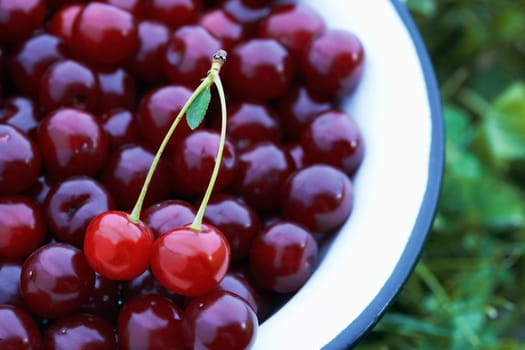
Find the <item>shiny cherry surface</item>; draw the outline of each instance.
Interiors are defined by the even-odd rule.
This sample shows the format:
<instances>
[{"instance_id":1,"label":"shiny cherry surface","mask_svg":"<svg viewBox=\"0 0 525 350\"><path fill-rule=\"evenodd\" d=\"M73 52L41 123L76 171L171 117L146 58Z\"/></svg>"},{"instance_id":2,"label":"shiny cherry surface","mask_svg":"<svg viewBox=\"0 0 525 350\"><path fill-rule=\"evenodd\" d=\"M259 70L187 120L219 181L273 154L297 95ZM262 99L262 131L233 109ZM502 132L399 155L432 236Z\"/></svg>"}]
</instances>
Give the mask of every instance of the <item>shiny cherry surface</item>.
<instances>
[{"instance_id":1,"label":"shiny cherry surface","mask_svg":"<svg viewBox=\"0 0 525 350\"><path fill-rule=\"evenodd\" d=\"M35 139L36 130L39 123L40 115L33 100L23 96L11 96L3 103L0 109L0 122L13 126L23 132L31 138Z\"/></svg>"},{"instance_id":2,"label":"shiny cherry surface","mask_svg":"<svg viewBox=\"0 0 525 350\"><path fill-rule=\"evenodd\" d=\"M120 297L120 286L118 281L106 278L97 273L95 275L95 283L93 289L85 303L80 307L80 312L99 316L110 322L114 322L118 313Z\"/></svg>"},{"instance_id":3,"label":"shiny cherry surface","mask_svg":"<svg viewBox=\"0 0 525 350\"><path fill-rule=\"evenodd\" d=\"M257 313L258 309L258 305L257 302L258 296L255 290L245 277L238 273L229 271L216 289L221 290L237 295L243 299L251 306L253 310Z\"/></svg>"},{"instance_id":4,"label":"shiny cherry surface","mask_svg":"<svg viewBox=\"0 0 525 350\"><path fill-rule=\"evenodd\" d=\"M14 42L22 40L30 36L34 30L41 26L45 18L46 10L46 5L45 0L3 0L0 4L0 12L3 16L0 16L0 42Z\"/></svg>"},{"instance_id":5,"label":"shiny cherry surface","mask_svg":"<svg viewBox=\"0 0 525 350\"><path fill-rule=\"evenodd\" d=\"M51 17L49 22L47 26L47 31L52 34L60 38L70 47L72 43L73 28L74 22L79 12L83 9L84 5L77 3L66 5L57 10Z\"/></svg>"},{"instance_id":6,"label":"shiny cherry surface","mask_svg":"<svg viewBox=\"0 0 525 350\"><path fill-rule=\"evenodd\" d=\"M22 266L22 261L16 261L2 260L0 263L0 281L3 281L0 285L0 305L8 304L25 309L27 308L20 293L19 287L19 283L21 274Z\"/></svg>"},{"instance_id":7,"label":"shiny cherry surface","mask_svg":"<svg viewBox=\"0 0 525 350\"><path fill-rule=\"evenodd\" d=\"M8 350L16 350L20 349L27 350L41 350L41 339L42 337L37 325L30 315L20 308L10 305L0 305L0 348Z\"/></svg>"},{"instance_id":8,"label":"shiny cherry surface","mask_svg":"<svg viewBox=\"0 0 525 350\"><path fill-rule=\"evenodd\" d=\"M115 150L120 146L129 143L133 143L139 141L139 131L137 118L135 116L130 110L122 109L114 109L100 116L102 126L109 138L109 144L110 150Z\"/></svg>"},{"instance_id":9,"label":"shiny cherry surface","mask_svg":"<svg viewBox=\"0 0 525 350\"><path fill-rule=\"evenodd\" d=\"M189 224L193 221L196 213L193 207L187 202L180 200L173 199L154 204L143 211L141 217L144 222L152 231L157 238L164 233L175 228Z\"/></svg>"},{"instance_id":10,"label":"shiny cherry surface","mask_svg":"<svg viewBox=\"0 0 525 350\"><path fill-rule=\"evenodd\" d=\"M221 9L215 9L203 14L199 21L199 25L206 29L211 34L222 42L222 47L227 51L233 47L233 46L246 38L246 32L244 26L237 21L232 15Z\"/></svg>"},{"instance_id":11,"label":"shiny cherry surface","mask_svg":"<svg viewBox=\"0 0 525 350\"><path fill-rule=\"evenodd\" d=\"M187 225L169 231L156 239L153 245L151 261L151 269L153 274L164 287L178 294L189 296L203 295L216 288L227 272L230 260L230 249L226 238L218 229L210 225L203 225L200 231L196 232Z\"/></svg>"},{"instance_id":12,"label":"shiny cherry surface","mask_svg":"<svg viewBox=\"0 0 525 350\"><path fill-rule=\"evenodd\" d=\"M134 107L136 94L136 89L135 79L123 68L99 68L94 70L99 85L100 97L97 105L97 109L100 113L104 113L116 108L131 109Z\"/></svg>"},{"instance_id":13,"label":"shiny cherry surface","mask_svg":"<svg viewBox=\"0 0 525 350\"><path fill-rule=\"evenodd\" d=\"M89 224L86 230L84 242L84 250L87 260L94 270L106 278L117 280L130 280L142 274L148 267L153 239L153 234L150 229L141 222L137 223L133 223L129 218L129 214L119 211L107 211L96 216Z\"/></svg>"},{"instance_id":14,"label":"shiny cherry surface","mask_svg":"<svg viewBox=\"0 0 525 350\"><path fill-rule=\"evenodd\" d=\"M186 24L195 23L202 10L203 5L201 0L156 0L152 1L142 1L140 5L140 10L143 16L146 18L161 22L173 28L177 28Z\"/></svg>"}]
</instances>

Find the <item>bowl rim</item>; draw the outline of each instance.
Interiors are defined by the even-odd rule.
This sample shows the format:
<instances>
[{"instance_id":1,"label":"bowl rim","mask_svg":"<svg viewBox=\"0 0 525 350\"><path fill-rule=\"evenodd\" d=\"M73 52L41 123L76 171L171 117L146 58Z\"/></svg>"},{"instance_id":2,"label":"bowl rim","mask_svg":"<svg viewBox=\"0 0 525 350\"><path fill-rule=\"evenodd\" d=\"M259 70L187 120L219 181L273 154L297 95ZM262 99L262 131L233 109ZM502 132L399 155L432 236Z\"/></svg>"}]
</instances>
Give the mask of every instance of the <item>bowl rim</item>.
<instances>
[{"instance_id":1,"label":"bowl rim","mask_svg":"<svg viewBox=\"0 0 525 350\"><path fill-rule=\"evenodd\" d=\"M433 66L424 42L414 21L405 4L400 0L390 0L400 19L406 28L413 43L422 69L430 111L431 125L431 138L429 159L428 178L422 203L416 218L415 223L406 245L392 273L371 303L363 310L359 316L332 340L321 349L327 350L346 349L357 344L377 323L398 295L408 279L416 265L431 230L437 209L443 175L445 151L444 126L442 115L441 97Z\"/></svg>"}]
</instances>

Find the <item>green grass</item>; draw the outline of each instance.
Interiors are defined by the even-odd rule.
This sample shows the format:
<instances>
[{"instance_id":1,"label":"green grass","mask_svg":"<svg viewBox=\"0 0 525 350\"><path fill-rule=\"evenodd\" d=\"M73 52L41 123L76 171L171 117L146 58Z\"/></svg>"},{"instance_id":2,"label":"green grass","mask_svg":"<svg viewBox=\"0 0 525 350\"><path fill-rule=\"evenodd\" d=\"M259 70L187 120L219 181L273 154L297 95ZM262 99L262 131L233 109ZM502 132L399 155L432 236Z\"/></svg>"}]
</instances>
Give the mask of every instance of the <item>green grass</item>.
<instances>
[{"instance_id":1,"label":"green grass","mask_svg":"<svg viewBox=\"0 0 525 350\"><path fill-rule=\"evenodd\" d=\"M442 192L434 225L418 265L393 305L370 334L357 346L356 350L488 349L525 349L525 0L407 0L408 5L424 39L433 62L440 86L443 103L446 137L446 158Z\"/></svg>"}]
</instances>

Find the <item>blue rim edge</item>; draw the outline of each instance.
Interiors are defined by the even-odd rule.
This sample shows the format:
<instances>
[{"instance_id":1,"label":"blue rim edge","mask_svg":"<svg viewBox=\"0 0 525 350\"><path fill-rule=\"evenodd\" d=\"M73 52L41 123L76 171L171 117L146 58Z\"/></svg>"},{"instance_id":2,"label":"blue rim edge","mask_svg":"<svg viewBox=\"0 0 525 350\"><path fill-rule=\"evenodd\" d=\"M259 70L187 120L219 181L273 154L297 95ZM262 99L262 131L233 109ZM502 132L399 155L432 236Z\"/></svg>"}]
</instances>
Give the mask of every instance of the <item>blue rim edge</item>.
<instances>
[{"instance_id":1,"label":"blue rim edge","mask_svg":"<svg viewBox=\"0 0 525 350\"><path fill-rule=\"evenodd\" d=\"M348 349L356 345L361 338L372 329L394 300L401 290L416 265L432 226L436 212L442 180L444 163L444 127L441 100L439 89L432 64L424 43L409 11L399 0L390 0L408 31L412 39L423 70L431 114L432 131L429 164L429 178L421 207L411 234L406 246L392 274L374 299L360 315L328 344L324 346L322 350L335 350Z\"/></svg>"}]
</instances>

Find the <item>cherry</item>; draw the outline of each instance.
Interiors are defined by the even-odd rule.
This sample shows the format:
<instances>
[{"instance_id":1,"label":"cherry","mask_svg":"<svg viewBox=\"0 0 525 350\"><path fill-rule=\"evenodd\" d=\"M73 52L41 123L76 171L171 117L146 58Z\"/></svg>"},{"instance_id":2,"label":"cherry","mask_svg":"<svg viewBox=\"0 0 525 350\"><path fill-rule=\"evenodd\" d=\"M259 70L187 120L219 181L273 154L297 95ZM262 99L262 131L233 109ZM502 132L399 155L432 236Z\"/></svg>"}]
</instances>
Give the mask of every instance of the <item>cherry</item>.
<instances>
[{"instance_id":1,"label":"cherry","mask_svg":"<svg viewBox=\"0 0 525 350\"><path fill-rule=\"evenodd\" d=\"M58 61L49 66L42 76L40 81L39 94L39 101L41 109L45 111L51 111L61 107L67 106L90 111L96 110L100 92L97 80L93 70L77 61L68 59L66 60Z\"/></svg>"},{"instance_id":2,"label":"cherry","mask_svg":"<svg viewBox=\"0 0 525 350\"><path fill-rule=\"evenodd\" d=\"M9 69L11 78L20 91L25 94L33 96L38 96L39 86L36 82L40 81L43 74L50 64L65 58L67 54L67 49L65 44L60 38L50 34L45 33L41 33L30 38L15 49L11 57Z\"/></svg>"},{"instance_id":3,"label":"cherry","mask_svg":"<svg viewBox=\"0 0 525 350\"><path fill-rule=\"evenodd\" d=\"M54 182L48 177L44 175L40 175L37 179L35 183L26 191L23 194L40 206L43 206L45 200Z\"/></svg>"},{"instance_id":4,"label":"cherry","mask_svg":"<svg viewBox=\"0 0 525 350\"><path fill-rule=\"evenodd\" d=\"M47 31L52 34L60 38L70 47L72 46L73 28L74 23L80 11L83 9L84 5L82 4L74 3L59 8L51 17L49 22L47 26Z\"/></svg>"},{"instance_id":5,"label":"cherry","mask_svg":"<svg viewBox=\"0 0 525 350\"><path fill-rule=\"evenodd\" d=\"M317 258L318 250L317 244L312 234L307 230L301 226L292 222L282 221L273 224L265 229L255 237L252 243L250 258L250 267L256 281L264 287L279 293L289 293L297 291L306 281L309 278L315 267Z\"/></svg>"},{"instance_id":6,"label":"cherry","mask_svg":"<svg viewBox=\"0 0 525 350\"><path fill-rule=\"evenodd\" d=\"M204 216L204 220L219 229L226 237L230 245L232 261L238 261L248 256L250 244L253 237L259 232L260 226L259 219L254 209L235 197L224 193L219 193L211 197L206 208Z\"/></svg>"},{"instance_id":7,"label":"cherry","mask_svg":"<svg viewBox=\"0 0 525 350\"><path fill-rule=\"evenodd\" d=\"M185 350L183 341L181 324L182 310L168 298L158 295L139 295L127 301L123 306L119 314L117 326L117 331L119 342L119 346L121 350L160 349Z\"/></svg>"},{"instance_id":8,"label":"cherry","mask_svg":"<svg viewBox=\"0 0 525 350\"><path fill-rule=\"evenodd\" d=\"M181 200L168 200L155 204L145 209L142 213L142 220L152 231L156 238L168 231L187 224L191 224L195 217L195 211L189 203Z\"/></svg>"},{"instance_id":9,"label":"cherry","mask_svg":"<svg viewBox=\"0 0 525 350\"><path fill-rule=\"evenodd\" d=\"M267 210L279 209L279 200L281 193L281 184L286 180L293 170L293 161L280 145L269 142L263 142L250 146L241 152L239 158L239 168L236 181L234 182L235 191L250 204L256 209Z\"/></svg>"},{"instance_id":10,"label":"cherry","mask_svg":"<svg viewBox=\"0 0 525 350\"><path fill-rule=\"evenodd\" d=\"M121 209L130 209L135 202L139 194L149 168L154 158L154 153L149 147L139 144L125 144L111 153L102 171L101 181L110 191ZM149 205L159 202L168 198L171 181L169 168L167 164L161 160L156 169L147 195L144 204Z\"/></svg>"},{"instance_id":11,"label":"cherry","mask_svg":"<svg viewBox=\"0 0 525 350\"><path fill-rule=\"evenodd\" d=\"M5 100L1 109L0 110L0 122L13 126L20 130L33 139L36 137L36 130L39 123L40 116L35 105L34 101L26 97L20 96L12 96Z\"/></svg>"},{"instance_id":12,"label":"cherry","mask_svg":"<svg viewBox=\"0 0 525 350\"><path fill-rule=\"evenodd\" d=\"M31 254L25 261L22 267L20 282L20 289L23 299L30 310L41 317L52 318L59 318L75 311L87 300L93 288L95 280L95 274L88 264L82 251L70 245L62 243L53 243L42 246Z\"/></svg>"},{"instance_id":13,"label":"cherry","mask_svg":"<svg viewBox=\"0 0 525 350\"><path fill-rule=\"evenodd\" d=\"M320 114L303 130L301 137L301 144L305 153L310 161L326 163L334 166L340 168L349 175L353 174L362 162L364 151L363 139L358 125L351 116L343 112L335 110L331 110Z\"/></svg>"},{"instance_id":14,"label":"cherry","mask_svg":"<svg viewBox=\"0 0 525 350\"><path fill-rule=\"evenodd\" d=\"M104 277L117 280L130 280L138 276L144 272L148 266L153 238L153 234L149 228L141 222L135 223L130 220L129 214L119 211L106 211L94 217L87 227L84 242L84 250L87 260L94 270Z\"/></svg>"},{"instance_id":15,"label":"cherry","mask_svg":"<svg viewBox=\"0 0 525 350\"><path fill-rule=\"evenodd\" d=\"M252 39L241 43L234 47L231 52L228 63L225 67L225 72L224 76L226 85L228 90L231 94L241 98L253 98L263 100L267 100L276 99L284 95L289 89L291 85L294 72L294 64L292 58L286 49L279 43L272 39Z\"/></svg>"},{"instance_id":16,"label":"cherry","mask_svg":"<svg viewBox=\"0 0 525 350\"><path fill-rule=\"evenodd\" d=\"M46 232L46 228L41 210L35 203L23 196L9 196L5 197L0 197L0 233L0 257L10 259L23 259L39 246L44 240Z\"/></svg>"},{"instance_id":17,"label":"cherry","mask_svg":"<svg viewBox=\"0 0 525 350\"><path fill-rule=\"evenodd\" d=\"M146 1L141 3L140 10L142 15L146 18L161 22L169 26L174 29L187 24L195 23L197 20L202 10L202 0L157 0L153 1Z\"/></svg>"},{"instance_id":18,"label":"cherry","mask_svg":"<svg viewBox=\"0 0 525 350\"><path fill-rule=\"evenodd\" d=\"M61 8L63 8L71 5L75 3L84 3L88 1L89 0L47 0L47 3L50 8L57 11Z\"/></svg>"},{"instance_id":19,"label":"cherry","mask_svg":"<svg viewBox=\"0 0 525 350\"><path fill-rule=\"evenodd\" d=\"M119 309L119 289L120 287L118 281L106 278L97 273L95 275L95 283L93 289L86 302L81 306L80 311L83 313L87 313L99 316L110 322L114 322Z\"/></svg>"},{"instance_id":20,"label":"cherry","mask_svg":"<svg viewBox=\"0 0 525 350\"><path fill-rule=\"evenodd\" d=\"M182 297L170 291L163 287L153 275L148 268L144 273L137 277L129 281L124 282L122 285L122 300L124 303L138 295L161 295L167 297L181 306L181 299Z\"/></svg>"},{"instance_id":21,"label":"cherry","mask_svg":"<svg viewBox=\"0 0 525 350\"><path fill-rule=\"evenodd\" d=\"M300 169L304 167L309 164L309 161L306 156L303 148L299 142L294 142L286 144L285 144L284 148L285 148L286 153L289 154L292 159L295 166L295 169Z\"/></svg>"},{"instance_id":22,"label":"cherry","mask_svg":"<svg viewBox=\"0 0 525 350\"><path fill-rule=\"evenodd\" d=\"M264 18L259 24L257 32L258 37L274 39L278 41L291 52L294 57L298 58L304 53L304 49L314 37L318 36L324 32L326 27L324 21L320 15L308 6L303 4L286 4L273 7L269 15Z\"/></svg>"},{"instance_id":23,"label":"cherry","mask_svg":"<svg viewBox=\"0 0 525 350\"><path fill-rule=\"evenodd\" d=\"M48 350L71 349L87 350L91 349L104 350L115 350L117 347L116 339L112 324L97 316L88 314L74 314L55 321L48 327L43 336L42 343L44 349Z\"/></svg>"},{"instance_id":24,"label":"cherry","mask_svg":"<svg viewBox=\"0 0 525 350\"><path fill-rule=\"evenodd\" d=\"M328 165L320 164L313 164L297 171L289 177L283 187L282 200L282 209L284 216L288 219L304 225L314 232L329 233L343 224L350 214L353 206L353 187L351 181L345 173L338 169Z\"/></svg>"},{"instance_id":25,"label":"cherry","mask_svg":"<svg viewBox=\"0 0 525 350\"><path fill-rule=\"evenodd\" d=\"M308 86L312 91L330 98L351 92L355 89L361 78L365 59L364 49L360 41L357 36L350 32L339 30L328 30L312 40L305 50L306 54L302 55L301 66Z\"/></svg>"},{"instance_id":26,"label":"cherry","mask_svg":"<svg viewBox=\"0 0 525 350\"><path fill-rule=\"evenodd\" d=\"M95 72L100 91L100 97L98 101L97 110L104 113L116 108L128 109L132 109L134 106L136 94L136 87L134 78L123 68L97 68Z\"/></svg>"},{"instance_id":27,"label":"cherry","mask_svg":"<svg viewBox=\"0 0 525 350\"><path fill-rule=\"evenodd\" d=\"M27 308L20 293L19 287L20 275L21 277L22 262L14 261L0 261L0 279L2 282L0 285L0 305L9 304L23 309Z\"/></svg>"},{"instance_id":28,"label":"cherry","mask_svg":"<svg viewBox=\"0 0 525 350\"><path fill-rule=\"evenodd\" d=\"M0 42L6 42L10 43L14 42L18 42L28 37L38 28L43 24L46 12L46 5L44 0L28 0L24 1L16 0L3 0L0 4L0 12L2 15L0 18Z\"/></svg>"},{"instance_id":29,"label":"cherry","mask_svg":"<svg viewBox=\"0 0 525 350\"><path fill-rule=\"evenodd\" d=\"M246 39L246 32L244 27L232 15L221 9L216 9L207 12L200 17L199 24L211 34L222 42L222 47L227 51L233 47L236 44Z\"/></svg>"},{"instance_id":30,"label":"cherry","mask_svg":"<svg viewBox=\"0 0 525 350\"><path fill-rule=\"evenodd\" d=\"M110 150L114 150L123 145L129 143L133 143L139 141L139 131L137 118L135 116L130 110L122 109L114 109L105 113L100 116L101 124L109 138L109 144Z\"/></svg>"},{"instance_id":31,"label":"cherry","mask_svg":"<svg viewBox=\"0 0 525 350\"><path fill-rule=\"evenodd\" d=\"M254 33L260 20L267 16L270 12L270 8L267 3L261 3L257 4L252 0L227 0L222 2L222 9L226 12L231 15L240 23L246 28L248 34Z\"/></svg>"},{"instance_id":32,"label":"cherry","mask_svg":"<svg viewBox=\"0 0 525 350\"><path fill-rule=\"evenodd\" d=\"M259 298L255 290L248 281L247 279L242 276L238 273L229 271L225 276L217 288L218 290L222 290L236 295L242 298L245 302L249 304L256 313L258 312L258 305L257 301Z\"/></svg>"},{"instance_id":33,"label":"cherry","mask_svg":"<svg viewBox=\"0 0 525 350\"><path fill-rule=\"evenodd\" d=\"M188 86L193 88L198 81L206 74L210 67L210 57L222 47L221 42L202 27L197 25L187 25L176 30L172 35L166 48L164 59L164 70L172 83Z\"/></svg>"},{"instance_id":34,"label":"cherry","mask_svg":"<svg viewBox=\"0 0 525 350\"><path fill-rule=\"evenodd\" d=\"M93 2L86 5L79 13L74 22L72 36L72 47L77 56L94 63L105 64L114 64L119 63L131 56L137 51L139 44L136 21L132 14L115 6L110 5L98 2Z\"/></svg>"},{"instance_id":35,"label":"cherry","mask_svg":"<svg viewBox=\"0 0 525 350\"><path fill-rule=\"evenodd\" d=\"M56 183L50 190L44 204L44 211L49 228L53 235L62 241L73 245L79 248L82 248L86 228L90 221L97 215L106 211L115 209L115 202L112 196L103 185L93 178L82 176L71 177L63 181Z\"/></svg>"},{"instance_id":36,"label":"cherry","mask_svg":"<svg viewBox=\"0 0 525 350\"><path fill-rule=\"evenodd\" d=\"M186 137L177 145L173 158L173 166L175 178L175 186L176 192L185 197L192 197L204 193L208 185L215 164L215 160L220 141L220 136L218 132L206 129L202 129L193 132ZM234 179L237 169L238 158L236 150L231 141L226 140L218 177L214 189L219 191L227 187Z\"/></svg>"},{"instance_id":37,"label":"cherry","mask_svg":"<svg viewBox=\"0 0 525 350\"><path fill-rule=\"evenodd\" d=\"M30 315L23 310L15 306L9 305L0 305L0 346L4 349L8 350L12 349L37 350L41 349L41 334L37 325Z\"/></svg>"},{"instance_id":38,"label":"cherry","mask_svg":"<svg viewBox=\"0 0 525 350\"><path fill-rule=\"evenodd\" d=\"M189 224L169 231L156 239L153 245L151 260L151 269L153 274L164 287L178 294L189 296L203 295L216 288L228 270L230 259L230 249L226 238L218 229L210 225L203 224L200 231L194 231Z\"/></svg>"},{"instance_id":39,"label":"cherry","mask_svg":"<svg viewBox=\"0 0 525 350\"><path fill-rule=\"evenodd\" d=\"M98 118L87 112L72 108L61 108L47 115L41 122L37 131L37 140L43 155L45 167L50 176L58 179L76 175L83 175L92 176L98 173L107 158L108 140Z\"/></svg>"},{"instance_id":40,"label":"cherry","mask_svg":"<svg viewBox=\"0 0 525 350\"><path fill-rule=\"evenodd\" d=\"M216 290L206 295L193 299L186 309L182 319L182 325L186 346L192 349L199 349L220 350L225 349L234 350L249 349L254 344L257 331L258 322L254 310L247 304L245 300L235 295L225 291Z\"/></svg>"},{"instance_id":41,"label":"cherry","mask_svg":"<svg viewBox=\"0 0 525 350\"><path fill-rule=\"evenodd\" d=\"M4 124L0 124L0 196L15 194L19 193L30 188L37 179L39 175L41 167L41 154L35 143L19 130L9 125Z\"/></svg>"},{"instance_id":42,"label":"cherry","mask_svg":"<svg viewBox=\"0 0 525 350\"><path fill-rule=\"evenodd\" d=\"M140 14L140 9L141 1L139 0L105 0L106 3L120 8L129 12L135 15L136 16Z\"/></svg>"},{"instance_id":43,"label":"cherry","mask_svg":"<svg viewBox=\"0 0 525 350\"><path fill-rule=\"evenodd\" d=\"M159 83L168 80L165 76L163 66L164 52L170 38L170 31L168 27L162 23L148 20L144 20L138 23L139 48L135 55L130 58L127 65L131 73L143 80L150 83Z\"/></svg>"}]
</instances>

